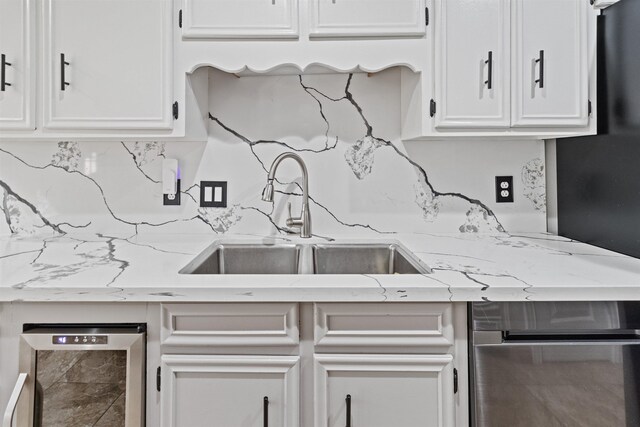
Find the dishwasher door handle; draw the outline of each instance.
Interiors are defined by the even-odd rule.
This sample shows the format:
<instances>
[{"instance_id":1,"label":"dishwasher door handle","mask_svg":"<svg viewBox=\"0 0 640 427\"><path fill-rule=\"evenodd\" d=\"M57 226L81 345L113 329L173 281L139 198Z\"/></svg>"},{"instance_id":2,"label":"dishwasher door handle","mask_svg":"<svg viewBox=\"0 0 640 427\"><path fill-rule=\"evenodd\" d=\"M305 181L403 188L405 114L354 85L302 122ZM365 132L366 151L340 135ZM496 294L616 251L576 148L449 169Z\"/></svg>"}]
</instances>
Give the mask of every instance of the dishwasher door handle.
<instances>
[{"instance_id":1,"label":"dishwasher door handle","mask_svg":"<svg viewBox=\"0 0 640 427\"><path fill-rule=\"evenodd\" d=\"M26 373L20 373L19 375L13 391L10 397L3 419L2 427L10 427L12 426L14 414L21 394L24 388L28 374Z\"/></svg>"},{"instance_id":2,"label":"dishwasher door handle","mask_svg":"<svg viewBox=\"0 0 640 427\"><path fill-rule=\"evenodd\" d=\"M504 336L502 331L473 331L473 345L489 345L502 344L504 341Z\"/></svg>"}]
</instances>

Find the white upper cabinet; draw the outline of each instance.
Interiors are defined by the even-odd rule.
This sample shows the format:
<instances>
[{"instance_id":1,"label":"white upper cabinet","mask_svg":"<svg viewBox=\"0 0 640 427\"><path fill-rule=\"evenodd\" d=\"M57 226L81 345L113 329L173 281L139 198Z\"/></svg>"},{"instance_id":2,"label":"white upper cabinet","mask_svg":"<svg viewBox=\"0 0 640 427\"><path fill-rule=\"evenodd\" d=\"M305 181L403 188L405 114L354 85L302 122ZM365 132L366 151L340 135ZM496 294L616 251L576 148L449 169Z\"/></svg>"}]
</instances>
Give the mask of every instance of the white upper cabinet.
<instances>
[{"instance_id":1,"label":"white upper cabinet","mask_svg":"<svg viewBox=\"0 0 640 427\"><path fill-rule=\"evenodd\" d=\"M182 34L184 39L233 38L298 38L298 0L185 0L183 13Z\"/></svg>"},{"instance_id":2,"label":"white upper cabinet","mask_svg":"<svg viewBox=\"0 0 640 427\"><path fill-rule=\"evenodd\" d=\"M485 136L552 138L596 134L596 121L589 118L589 101L596 102L596 13L587 0L434 0L433 80L422 79L428 84L419 85L415 77L407 72L403 73L403 138ZM421 105L414 101L420 90L424 100Z\"/></svg>"},{"instance_id":3,"label":"white upper cabinet","mask_svg":"<svg viewBox=\"0 0 640 427\"><path fill-rule=\"evenodd\" d=\"M409 36L421 37L425 35L426 21L425 0L310 0L310 37L344 37Z\"/></svg>"},{"instance_id":4,"label":"white upper cabinet","mask_svg":"<svg viewBox=\"0 0 640 427\"><path fill-rule=\"evenodd\" d=\"M509 0L443 0L438 2L437 15L436 19L439 24L436 35L436 45L435 86L436 98L439 102L435 119L437 128L472 128L483 127L506 128L510 127L510 56L509 35L510 27Z\"/></svg>"},{"instance_id":5,"label":"white upper cabinet","mask_svg":"<svg viewBox=\"0 0 640 427\"><path fill-rule=\"evenodd\" d=\"M586 126L588 122L588 93L589 87L587 37L587 2L574 0L516 0L512 2L513 31L513 63L512 126L540 127L549 126Z\"/></svg>"},{"instance_id":6,"label":"white upper cabinet","mask_svg":"<svg viewBox=\"0 0 640 427\"><path fill-rule=\"evenodd\" d=\"M35 14L33 0L0 0L0 129L34 129L34 113L35 75L34 64L35 60L34 35Z\"/></svg>"},{"instance_id":7,"label":"white upper cabinet","mask_svg":"<svg viewBox=\"0 0 640 427\"><path fill-rule=\"evenodd\" d=\"M172 82L171 77L172 61L171 2L163 0L43 0L43 91L44 127L51 129L170 129L172 125Z\"/></svg>"}]
</instances>

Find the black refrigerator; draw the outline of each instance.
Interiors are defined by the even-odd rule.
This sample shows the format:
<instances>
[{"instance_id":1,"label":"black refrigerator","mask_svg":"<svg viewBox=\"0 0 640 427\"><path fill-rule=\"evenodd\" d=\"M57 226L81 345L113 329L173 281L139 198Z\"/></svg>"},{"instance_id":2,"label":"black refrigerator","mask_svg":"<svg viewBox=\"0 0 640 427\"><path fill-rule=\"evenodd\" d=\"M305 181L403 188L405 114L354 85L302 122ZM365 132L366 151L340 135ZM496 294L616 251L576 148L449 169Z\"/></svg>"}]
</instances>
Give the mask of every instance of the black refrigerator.
<instances>
[{"instance_id":1,"label":"black refrigerator","mask_svg":"<svg viewBox=\"0 0 640 427\"><path fill-rule=\"evenodd\" d=\"M622 0L603 11L602 15L598 17L598 136L557 139L558 230L560 235L625 254L640 258L640 0Z\"/></svg>"}]
</instances>

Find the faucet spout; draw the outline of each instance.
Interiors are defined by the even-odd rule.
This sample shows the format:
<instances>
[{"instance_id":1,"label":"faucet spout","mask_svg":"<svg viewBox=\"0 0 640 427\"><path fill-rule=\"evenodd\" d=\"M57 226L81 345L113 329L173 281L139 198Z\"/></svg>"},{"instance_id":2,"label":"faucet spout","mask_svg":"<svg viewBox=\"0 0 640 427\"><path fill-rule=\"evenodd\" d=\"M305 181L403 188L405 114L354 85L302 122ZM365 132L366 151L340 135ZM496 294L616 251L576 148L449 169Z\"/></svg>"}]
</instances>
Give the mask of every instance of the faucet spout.
<instances>
[{"instance_id":1,"label":"faucet spout","mask_svg":"<svg viewBox=\"0 0 640 427\"><path fill-rule=\"evenodd\" d=\"M290 215L286 222L287 226L292 227L300 228L300 236L304 238L311 238L311 217L308 200L308 172L305 164L303 160L298 154L291 152L287 152L280 155L276 158L271 166L268 174L267 183L262 193L262 201L273 202L274 188L273 183L277 169L282 161L288 158L295 160L301 168L303 181L302 190L303 194L302 207L301 213L299 217L295 218Z\"/></svg>"},{"instance_id":2,"label":"faucet spout","mask_svg":"<svg viewBox=\"0 0 640 427\"><path fill-rule=\"evenodd\" d=\"M268 180L268 181L262 192L262 200L268 202L273 202L273 198L274 190L273 182L272 180Z\"/></svg>"}]
</instances>

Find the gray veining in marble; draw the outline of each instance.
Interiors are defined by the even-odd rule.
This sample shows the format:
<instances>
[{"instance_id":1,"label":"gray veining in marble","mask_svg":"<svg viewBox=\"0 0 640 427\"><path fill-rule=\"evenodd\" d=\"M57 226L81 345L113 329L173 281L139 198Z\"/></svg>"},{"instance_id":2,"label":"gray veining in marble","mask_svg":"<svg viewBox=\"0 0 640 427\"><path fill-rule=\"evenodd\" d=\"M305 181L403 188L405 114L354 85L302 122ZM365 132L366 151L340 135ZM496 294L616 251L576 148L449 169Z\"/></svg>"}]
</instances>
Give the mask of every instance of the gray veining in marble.
<instances>
[{"instance_id":1,"label":"gray veining in marble","mask_svg":"<svg viewBox=\"0 0 640 427\"><path fill-rule=\"evenodd\" d=\"M87 351L65 373L63 377L58 381L64 382L105 383L116 384L122 387L126 384L126 351Z\"/></svg>"},{"instance_id":2,"label":"gray veining in marble","mask_svg":"<svg viewBox=\"0 0 640 427\"><path fill-rule=\"evenodd\" d=\"M81 351L43 351L38 351L38 364L37 375L38 381L45 390L55 383L62 379L66 372L81 358L84 353Z\"/></svg>"},{"instance_id":3,"label":"gray veining in marble","mask_svg":"<svg viewBox=\"0 0 640 427\"><path fill-rule=\"evenodd\" d=\"M545 211L546 209L546 194L545 171L545 167L544 162L538 158L530 161L523 166L521 178L524 189L523 193L525 197L531 201L536 210Z\"/></svg>"},{"instance_id":4,"label":"gray veining in marble","mask_svg":"<svg viewBox=\"0 0 640 427\"><path fill-rule=\"evenodd\" d=\"M94 425L93 427L116 427L125 425L125 395L123 392L102 416Z\"/></svg>"},{"instance_id":5,"label":"gray veining in marble","mask_svg":"<svg viewBox=\"0 0 640 427\"><path fill-rule=\"evenodd\" d=\"M486 158L463 159L471 144L438 148L418 156L408 154L409 146L400 141L399 104L399 71L390 70L369 77L365 74L348 74L243 78L232 80L222 72L213 72L209 108L210 137L207 144L129 141L98 142L62 141L57 143L0 143L0 208L4 220L0 226L0 234L26 235L71 233L82 230L107 235L149 232L272 234L287 236L283 224L286 202L300 203L299 180L284 177L277 189L280 199L270 205L260 201L260 192L270 160L283 151L297 151L310 164L311 200L316 232L324 236L357 230L374 234L394 232L437 231L475 233L504 232L508 223L529 231L539 231L544 225L544 179L543 144L530 141L510 144L508 150L513 159L512 174L522 174L521 194L531 203L517 202L517 209L529 215L521 218L492 203L492 170L482 170L482 164L490 162L493 143L485 142ZM162 160L169 157L180 159L183 201L181 207L162 208L159 190ZM199 208L199 180L222 179L229 180L229 207L224 209ZM451 169L457 169L456 179L443 178ZM473 184L480 178L488 181L483 188Z\"/></svg>"},{"instance_id":6,"label":"gray veining in marble","mask_svg":"<svg viewBox=\"0 0 640 427\"><path fill-rule=\"evenodd\" d=\"M95 425L122 393L118 386L113 384L85 383L56 383L45 391L42 426L47 427L90 427Z\"/></svg>"},{"instance_id":7,"label":"gray veining in marble","mask_svg":"<svg viewBox=\"0 0 640 427\"><path fill-rule=\"evenodd\" d=\"M616 300L640 300L640 260L548 234L507 235L413 233L388 235L384 237L402 243L434 271L429 275L319 275L184 275L177 272L214 241L208 235L156 235L117 236L68 234L46 238L0 238L0 301L267 301L463 301ZM223 235L223 241L272 243L278 241L298 242L299 238ZM361 237L345 241L380 242L379 238ZM327 240L314 237L310 241L321 243Z\"/></svg>"}]
</instances>

